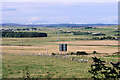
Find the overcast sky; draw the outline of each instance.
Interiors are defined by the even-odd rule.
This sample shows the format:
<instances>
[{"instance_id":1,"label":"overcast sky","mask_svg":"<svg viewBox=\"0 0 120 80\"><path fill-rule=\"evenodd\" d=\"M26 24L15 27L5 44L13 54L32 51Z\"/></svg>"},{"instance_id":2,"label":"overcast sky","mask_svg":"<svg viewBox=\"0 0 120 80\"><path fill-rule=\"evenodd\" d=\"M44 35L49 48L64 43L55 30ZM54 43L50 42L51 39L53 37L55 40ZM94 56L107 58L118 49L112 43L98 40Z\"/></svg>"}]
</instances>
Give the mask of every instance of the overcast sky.
<instances>
[{"instance_id":1,"label":"overcast sky","mask_svg":"<svg viewBox=\"0 0 120 80\"><path fill-rule=\"evenodd\" d=\"M76 0L73 2L53 2L55 1L51 2L9 2L6 0L4 0L8 2L3 2L2 10L3 14L2 19L3 23L11 23L28 24L44 24L62 23L66 23L87 24L105 23L108 24L116 24L118 21L118 4L117 0L109 0L109 3L108 0L101 0L101 2L95 2L94 0L90 0L93 2L87 2L88 0L81 0L81 2L75 2ZM30 0L32 1L34 0Z\"/></svg>"}]
</instances>

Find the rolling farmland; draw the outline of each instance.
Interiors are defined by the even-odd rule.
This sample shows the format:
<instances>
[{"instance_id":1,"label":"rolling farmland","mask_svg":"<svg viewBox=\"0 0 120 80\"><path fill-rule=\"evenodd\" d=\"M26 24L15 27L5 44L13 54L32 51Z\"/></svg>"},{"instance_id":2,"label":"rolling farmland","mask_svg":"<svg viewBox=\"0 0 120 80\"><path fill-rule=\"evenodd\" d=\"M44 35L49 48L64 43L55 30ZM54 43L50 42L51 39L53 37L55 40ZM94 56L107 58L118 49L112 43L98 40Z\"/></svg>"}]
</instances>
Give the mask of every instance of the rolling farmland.
<instances>
[{"instance_id":1,"label":"rolling farmland","mask_svg":"<svg viewBox=\"0 0 120 80\"><path fill-rule=\"evenodd\" d=\"M59 30L68 31L80 31L84 32L88 31L93 32L98 32L98 31L106 34L106 36L110 36L115 37L113 36L117 33L112 32L116 30L117 27L111 27L105 26L107 27L102 27L95 29L79 29L63 28L59 29L53 28L45 28L44 30L40 31L29 31L32 32L43 32L48 34L48 37L44 37L22 38L8 38L6 37L2 38L2 44L3 64L3 77L6 78L6 77L11 78L19 78L23 77L23 71L25 66L29 66L30 73L31 77L35 77L44 78L48 75L48 71L52 78L61 78L59 77L66 78L74 78L72 77L81 78L90 78L91 74L88 73L89 68L92 63L92 61L91 57L96 56L101 58L109 63L111 61L118 61L118 58L116 57L114 58L110 57L106 57L112 55L114 55L112 54L118 52L118 41L116 40L92 40L92 37L105 37L103 36L82 35L75 35L72 33L58 33ZM68 50L66 53L70 54L71 52L84 51L90 54L89 55L79 56L77 56L73 55L69 56L68 60L65 59L60 57L56 57L50 56L52 57L46 57L46 56L47 55L51 55L51 53L56 53L64 54L64 52L62 53L59 50L59 44L68 44ZM88 60L87 65L85 62L81 63L80 62L72 61L71 60L72 57L76 57L75 58ZM93 54L93 51L100 53L101 54ZM39 54L41 54L45 55L45 56L40 56ZM59 35L59 39L58 37Z\"/></svg>"}]
</instances>

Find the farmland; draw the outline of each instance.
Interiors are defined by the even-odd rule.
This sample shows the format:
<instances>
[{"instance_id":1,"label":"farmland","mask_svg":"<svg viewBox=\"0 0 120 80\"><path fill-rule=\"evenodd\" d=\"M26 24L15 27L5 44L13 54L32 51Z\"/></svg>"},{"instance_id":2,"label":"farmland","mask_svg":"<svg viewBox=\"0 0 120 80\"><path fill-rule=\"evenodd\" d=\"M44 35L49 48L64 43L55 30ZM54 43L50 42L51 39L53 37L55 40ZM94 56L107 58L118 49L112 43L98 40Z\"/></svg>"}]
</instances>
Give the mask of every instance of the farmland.
<instances>
[{"instance_id":1,"label":"farmland","mask_svg":"<svg viewBox=\"0 0 120 80\"><path fill-rule=\"evenodd\" d=\"M106 34L106 36L110 36L115 37L115 34L117 33L113 32L113 31L117 30L117 26L106 26L102 27L99 27L95 29L91 29L71 28L59 28L61 29L53 28L41 28L44 30L40 31L29 31L32 32L43 32L48 34L48 37L24 38L14 38L6 37L2 38L2 44L3 64L3 77L6 78L19 78L23 77L23 71L25 66L29 66L28 68L30 72L31 77L34 77L45 78L46 75L47 77L47 72L49 72L51 77L54 78L61 78L59 77L66 78L74 78L72 77L81 78L90 78L91 76L91 74L87 72L90 68L91 63L92 65L92 61L91 57L94 56L101 57L102 59L108 61L106 62L115 61L115 62L118 60L117 57L111 58L113 57L106 57L113 55L113 53L119 52L118 51L118 40L92 40L92 37L105 37L103 36L82 35L75 35L72 33L60 33L60 30L64 31L69 31L94 32L101 32ZM67 60L67 61L63 58L57 57L59 58L54 57L38 56L40 52L41 53L46 55L50 55L52 53L61 53L59 50L59 44L62 44L60 43L67 44L68 44L68 51L65 53L68 53L80 51L84 51L90 54L88 55L82 56L72 56L72 55L68 58L70 59L73 57L75 57L81 59L87 59L90 61L87 63L82 63L74 61ZM101 54L93 54L93 51L100 53ZM59 35L58 33L59 30Z\"/></svg>"},{"instance_id":2,"label":"farmland","mask_svg":"<svg viewBox=\"0 0 120 80\"><path fill-rule=\"evenodd\" d=\"M103 52L106 53L114 53L118 51L117 49L118 41L116 40L88 40L90 39L95 36L93 36L89 35L73 35L73 33L59 33L59 39L58 36L58 29L52 28L50 28L46 29L46 28L42 31L36 31L37 32L44 32L48 34L48 37L44 37L30 38L2 38L2 43L3 53L15 53L16 55L16 52L21 53L21 52L28 53L34 52L35 53L46 53L48 51L50 55L53 51L56 53L60 52L58 50L58 44L61 43L67 43L68 45L68 50L69 48L68 52L73 52L79 50L81 50L86 51L91 53L91 52L96 50L97 51L103 53ZM113 37L116 33L112 32L116 30L116 26L115 28L112 27L108 28L104 27L106 28L90 29L76 29L66 28L62 28L63 31L86 31L99 32L97 31L107 34L106 36L111 36ZM99 36L98 37L102 37L103 36ZM32 32L36 32L34 31L32 31ZM94 37L97 37L97 36L96 36Z\"/></svg>"}]
</instances>

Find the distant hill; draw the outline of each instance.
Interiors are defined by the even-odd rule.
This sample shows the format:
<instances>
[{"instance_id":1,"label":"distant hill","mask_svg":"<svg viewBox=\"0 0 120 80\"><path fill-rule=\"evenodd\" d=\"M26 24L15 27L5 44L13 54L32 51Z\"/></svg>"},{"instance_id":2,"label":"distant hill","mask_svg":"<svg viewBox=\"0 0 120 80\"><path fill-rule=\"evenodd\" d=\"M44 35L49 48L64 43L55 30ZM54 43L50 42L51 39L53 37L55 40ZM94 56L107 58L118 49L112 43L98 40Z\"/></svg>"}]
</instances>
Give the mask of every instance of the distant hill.
<instances>
[{"instance_id":1,"label":"distant hill","mask_svg":"<svg viewBox=\"0 0 120 80\"><path fill-rule=\"evenodd\" d=\"M25 27L24 26L30 27L28 26L33 27L82 27L95 26L105 26L118 25L116 24L47 24L33 25L27 25L23 24L9 23L0 24L3 26L1 27L7 26L14 27L21 26Z\"/></svg>"},{"instance_id":2,"label":"distant hill","mask_svg":"<svg viewBox=\"0 0 120 80\"><path fill-rule=\"evenodd\" d=\"M6 24L2 24L2 26L20 26L20 24L10 23L4 23Z\"/></svg>"}]
</instances>

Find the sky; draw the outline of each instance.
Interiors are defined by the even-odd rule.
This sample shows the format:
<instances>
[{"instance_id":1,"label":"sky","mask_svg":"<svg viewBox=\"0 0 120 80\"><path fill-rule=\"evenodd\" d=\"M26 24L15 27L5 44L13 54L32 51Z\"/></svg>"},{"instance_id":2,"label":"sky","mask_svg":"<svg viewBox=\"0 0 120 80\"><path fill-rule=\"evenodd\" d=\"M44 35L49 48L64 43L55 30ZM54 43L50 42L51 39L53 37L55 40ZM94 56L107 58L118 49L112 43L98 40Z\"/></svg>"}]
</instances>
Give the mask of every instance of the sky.
<instances>
[{"instance_id":1,"label":"sky","mask_svg":"<svg viewBox=\"0 0 120 80\"><path fill-rule=\"evenodd\" d=\"M84 2L81 0L81 2L75 2L78 0L74 0L74 2L56 2L52 1L54 2L35 2L36 1L32 2L32 0L28 2L15 2L10 2L6 0L2 3L2 23L10 23L27 24L67 24L65 23L72 24L95 24L99 23L108 24L117 24L118 20L118 4L117 0L109 0L109 2L107 2L108 0L105 1L101 0L101 2L95 2L94 0L91 2L86 2L88 1Z\"/></svg>"},{"instance_id":2,"label":"sky","mask_svg":"<svg viewBox=\"0 0 120 80\"><path fill-rule=\"evenodd\" d=\"M119 2L119 0L4 0L1 2Z\"/></svg>"}]
</instances>

